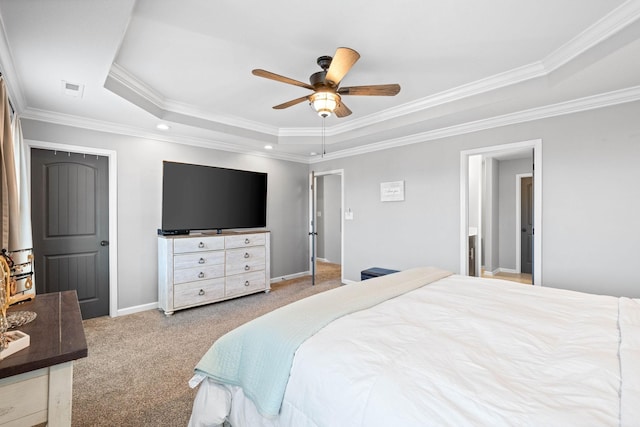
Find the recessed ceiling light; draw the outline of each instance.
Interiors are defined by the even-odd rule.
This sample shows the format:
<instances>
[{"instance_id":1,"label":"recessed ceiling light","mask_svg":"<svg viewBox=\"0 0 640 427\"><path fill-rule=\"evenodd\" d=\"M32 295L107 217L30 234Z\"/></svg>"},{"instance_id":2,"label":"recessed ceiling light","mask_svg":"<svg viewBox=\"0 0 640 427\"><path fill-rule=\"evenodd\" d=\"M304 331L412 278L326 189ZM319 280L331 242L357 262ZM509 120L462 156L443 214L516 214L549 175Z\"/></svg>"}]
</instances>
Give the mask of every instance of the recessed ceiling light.
<instances>
[{"instance_id":1,"label":"recessed ceiling light","mask_svg":"<svg viewBox=\"0 0 640 427\"><path fill-rule=\"evenodd\" d=\"M315 152L311 152L310 155L313 156L317 155L319 153Z\"/></svg>"},{"instance_id":2,"label":"recessed ceiling light","mask_svg":"<svg viewBox=\"0 0 640 427\"><path fill-rule=\"evenodd\" d=\"M268 150L274 149L273 148L273 146L269 145L265 145L264 148Z\"/></svg>"},{"instance_id":3,"label":"recessed ceiling light","mask_svg":"<svg viewBox=\"0 0 640 427\"><path fill-rule=\"evenodd\" d=\"M161 123L156 126L157 129L165 131L170 129L170 126L164 123Z\"/></svg>"}]
</instances>

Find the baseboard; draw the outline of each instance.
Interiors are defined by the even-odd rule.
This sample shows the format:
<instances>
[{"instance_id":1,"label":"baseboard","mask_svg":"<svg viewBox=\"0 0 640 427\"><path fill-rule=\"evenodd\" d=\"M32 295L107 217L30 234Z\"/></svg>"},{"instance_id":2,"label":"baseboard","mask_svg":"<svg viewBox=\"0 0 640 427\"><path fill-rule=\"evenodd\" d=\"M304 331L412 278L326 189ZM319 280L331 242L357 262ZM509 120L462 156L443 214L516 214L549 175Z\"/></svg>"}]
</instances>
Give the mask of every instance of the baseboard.
<instances>
[{"instance_id":1,"label":"baseboard","mask_svg":"<svg viewBox=\"0 0 640 427\"><path fill-rule=\"evenodd\" d=\"M500 271L499 267L498 269L497 269L490 271L485 270L483 271L483 275L488 276L493 276L499 273ZM484 270L484 267L483 268Z\"/></svg>"},{"instance_id":2,"label":"baseboard","mask_svg":"<svg viewBox=\"0 0 640 427\"><path fill-rule=\"evenodd\" d=\"M517 274L517 271L514 269L502 268L498 268L492 271L484 271L483 274L487 276L494 276L500 273L506 273Z\"/></svg>"},{"instance_id":3,"label":"baseboard","mask_svg":"<svg viewBox=\"0 0 640 427\"><path fill-rule=\"evenodd\" d=\"M306 276L311 274L310 271L305 271L303 272L295 273L288 275L276 277L271 278L270 283L273 284L279 282L279 281L288 280L292 279Z\"/></svg>"},{"instance_id":4,"label":"baseboard","mask_svg":"<svg viewBox=\"0 0 640 427\"><path fill-rule=\"evenodd\" d=\"M117 317L136 313L146 311L153 309L157 309L159 306L158 302L153 302L155 303L150 303L142 305L130 307L118 310L116 316Z\"/></svg>"}]
</instances>

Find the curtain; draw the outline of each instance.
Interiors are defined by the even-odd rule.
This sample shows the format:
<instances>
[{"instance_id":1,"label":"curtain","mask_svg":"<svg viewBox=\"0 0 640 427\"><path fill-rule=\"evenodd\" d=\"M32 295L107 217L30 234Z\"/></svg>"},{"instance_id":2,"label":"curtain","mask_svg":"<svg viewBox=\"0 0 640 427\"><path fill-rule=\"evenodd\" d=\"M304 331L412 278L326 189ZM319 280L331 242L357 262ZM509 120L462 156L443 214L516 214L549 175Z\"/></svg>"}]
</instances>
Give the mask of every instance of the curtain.
<instances>
[{"instance_id":1,"label":"curtain","mask_svg":"<svg viewBox=\"0 0 640 427\"><path fill-rule=\"evenodd\" d=\"M27 165L27 148L23 141L21 125L19 117L15 115L11 123L11 110L4 78L0 76L0 213L1 217L0 228L0 249L5 249L10 253L11 261L16 267L11 270L18 275L12 280L11 296L18 294L15 298L19 301L24 299L35 293L33 267L32 237L30 199L29 195L30 181Z\"/></svg>"},{"instance_id":2,"label":"curtain","mask_svg":"<svg viewBox=\"0 0 640 427\"><path fill-rule=\"evenodd\" d=\"M17 187L17 178L15 164L14 150L11 121L11 108L9 104L4 78L0 76L0 187L0 212L2 217L0 227L1 236L0 248L9 250L12 237L19 234L19 199Z\"/></svg>"},{"instance_id":3,"label":"curtain","mask_svg":"<svg viewBox=\"0 0 640 427\"><path fill-rule=\"evenodd\" d=\"M30 178L28 174L27 159L27 148L23 140L20 118L16 115L13 120L12 127L12 133L14 145L15 162L17 183L19 213L18 226L15 234L10 234L9 245L9 249L14 250L27 249L32 248L32 238L31 215L30 198L29 194L30 188Z\"/></svg>"}]
</instances>

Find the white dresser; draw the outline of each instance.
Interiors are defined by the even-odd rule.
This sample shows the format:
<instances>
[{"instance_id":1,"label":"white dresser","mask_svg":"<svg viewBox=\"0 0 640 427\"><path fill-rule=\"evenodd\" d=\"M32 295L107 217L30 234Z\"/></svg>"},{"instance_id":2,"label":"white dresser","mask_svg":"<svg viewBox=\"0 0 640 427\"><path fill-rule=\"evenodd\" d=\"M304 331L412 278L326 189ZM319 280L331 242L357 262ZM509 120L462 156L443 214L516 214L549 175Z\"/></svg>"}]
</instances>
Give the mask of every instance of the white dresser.
<instances>
[{"instance_id":1,"label":"white dresser","mask_svg":"<svg viewBox=\"0 0 640 427\"><path fill-rule=\"evenodd\" d=\"M226 232L222 234L203 234L183 236L158 236L158 290L159 308L169 315L178 310L211 303L262 291L270 292L270 234L267 230L259 232Z\"/></svg>"}]
</instances>

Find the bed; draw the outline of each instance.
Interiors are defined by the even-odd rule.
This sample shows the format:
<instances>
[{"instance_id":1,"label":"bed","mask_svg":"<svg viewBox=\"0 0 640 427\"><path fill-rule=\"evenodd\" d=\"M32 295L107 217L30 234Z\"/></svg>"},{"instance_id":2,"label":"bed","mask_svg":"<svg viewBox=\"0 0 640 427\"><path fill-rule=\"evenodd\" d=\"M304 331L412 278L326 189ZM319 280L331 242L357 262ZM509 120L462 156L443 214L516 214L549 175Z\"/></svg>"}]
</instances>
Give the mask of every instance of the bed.
<instances>
[{"instance_id":1,"label":"bed","mask_svg":"<svg viewBox=\"0 0 640 427\"><path fill-rule=\"evenodd\" d=\"M432 267L416 268L346 286L309 297L253 320L217 340L198 364L191 384L198 387L189 425L195 427L229 424L235 427L406 426L637 426L640 418L640 300L620 298L457 275Z\"/></svg>"}]
</instances>

